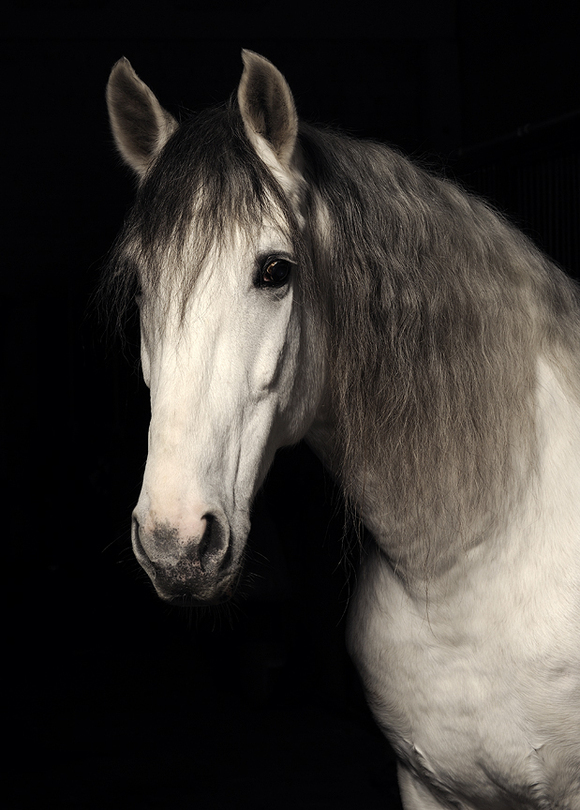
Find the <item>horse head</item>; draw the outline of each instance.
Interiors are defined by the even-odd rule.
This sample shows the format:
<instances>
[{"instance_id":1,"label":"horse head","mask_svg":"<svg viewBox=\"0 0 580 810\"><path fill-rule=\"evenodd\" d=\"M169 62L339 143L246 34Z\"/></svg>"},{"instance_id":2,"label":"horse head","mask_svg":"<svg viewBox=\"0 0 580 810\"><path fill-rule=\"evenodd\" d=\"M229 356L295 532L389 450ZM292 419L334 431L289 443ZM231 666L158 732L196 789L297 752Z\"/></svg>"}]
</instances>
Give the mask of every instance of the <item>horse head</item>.
<instances>
[{"instance_id":1,"label":"horse head","mask_svg":"<svg viewBox=\"0 0 580 810\"><path fill-rule=\"evenodd\" d=\"M300 175L296 107L285 79L269 61L246 50L236 104L228 114L234 123L230 143L214 129L209 137L177 123L123 58L113 67L107 91L111 128L121 156L137 175L139 186L136 207L123 241L138 278L143 376L150 390L151 412L148 455L141 493L133 515L133 551L162 599L180 603L214 603L231 597L239 577L249 528L252 501L279 447L300 441L314 420L321 402L323 375L313 313L301 305L300 274L306 253L301 236L305 223L300 210L303 179ZM252 216L251 205L225 199L236 191L237 175L251 195L256 177L262 178L261 202ZM144 261L146 239L156 243ZM164 234L164 239L150 238L151 233ZM187 205L175 205L189 194Z\"/></svg>"}]
</instances>

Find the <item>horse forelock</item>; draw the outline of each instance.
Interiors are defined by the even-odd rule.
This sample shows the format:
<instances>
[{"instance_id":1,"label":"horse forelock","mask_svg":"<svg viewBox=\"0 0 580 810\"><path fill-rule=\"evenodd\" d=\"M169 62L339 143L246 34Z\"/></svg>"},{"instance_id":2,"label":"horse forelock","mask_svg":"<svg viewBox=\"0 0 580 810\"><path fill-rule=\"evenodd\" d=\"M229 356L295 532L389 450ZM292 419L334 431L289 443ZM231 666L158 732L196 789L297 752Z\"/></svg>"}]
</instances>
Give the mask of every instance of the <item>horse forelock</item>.
<instances>
[{"instance_id":1,"label":"horse forelock","mask_svg":"<svg viewBox=\"0 0 580 810\"><path fill-rule=\"evenodd\" d=\"M105 283L115 300L119 311L125 315L133 300L136 289L147 291L152 298L158 298L161 290L170 291L171 299L179 298L182 315L210 251L226 252L236 234L242 234L250 241L265 221L276 223L291 243L300 242L300 234L293 208L280 187L249 144L237 107L233 104L214 108L192 116L181 125L159 155L138 191L136 199L111 255Z\"/></svg>"},{"instance_id":2,"label":"horse forelock","mask_svg":"<svg viewBox=\"0 0 580 810\"><path fill-rule=\"evenodd\" d=\"M534 406L537 361L542 354L570 358L580 345L577 295L568 279L524 237L479 199L426 172L387 147L303 126L300 139L308 190L307 205L314 272L305 278L306 298L314 307L324 301L333 416L339 435L333 460L346 492L356 501L365 485L371 490L378 480L385 510L405 535L403 555L431 561L424 543L438 535L473 535L473 525L492 526L518 496L536 461Z\"/></svg>"}]
</instances>

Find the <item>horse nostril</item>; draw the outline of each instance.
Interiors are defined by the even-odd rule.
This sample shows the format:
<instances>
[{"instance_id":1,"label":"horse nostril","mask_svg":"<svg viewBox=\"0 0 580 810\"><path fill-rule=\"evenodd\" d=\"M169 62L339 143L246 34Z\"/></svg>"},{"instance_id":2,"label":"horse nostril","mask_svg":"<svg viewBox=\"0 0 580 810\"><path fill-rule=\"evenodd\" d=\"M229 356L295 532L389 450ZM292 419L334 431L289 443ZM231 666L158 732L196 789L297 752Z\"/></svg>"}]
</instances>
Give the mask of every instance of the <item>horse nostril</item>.
<instances>
[{"instance_id":1,"label":"horse nostril","mask_svg":"<svg viewBox=\"0 0 580 810\"><path fill-rule=\"evenodd\" d=\"M132 522L132 542L134 551L138 558L140 554L145 557L147 556L141 542L140 533L140 525L138 519L133 515Z\"/></svg>"},{"instance_id":2,"label":"horse nostril","mask_svg":"<svg viewBox=\"0 0 580 810\"><path fill-rule=\"evenodd\" d=\"M190 528L197 533L187 536L184 531L180 536L179 529L171 524L157 524L150 533L140 523L135 514L132 519L132 544L134 553L138 561L153 580L161 575L179 571L179 576L183 578L187 568L191 568L191 576L196 569L195 576L204 575L211 578L229 566L231 556L229 526L215 514L206 513Z\"/></svg>"},{"instance_id":3,"label":"horse nostril","mask_svg":"<svg viewBox=\"0 0 580 810\"><path fill-rule=\"evenodd\" d=\"M204 572L212 568L217 568L228 563L226 559L228 551L228 539L224 530L219 521L212 514L206 514L202 517L206 522L205 529L198 548L198 553L200 565Z\"/></svg>"}]
</instances>

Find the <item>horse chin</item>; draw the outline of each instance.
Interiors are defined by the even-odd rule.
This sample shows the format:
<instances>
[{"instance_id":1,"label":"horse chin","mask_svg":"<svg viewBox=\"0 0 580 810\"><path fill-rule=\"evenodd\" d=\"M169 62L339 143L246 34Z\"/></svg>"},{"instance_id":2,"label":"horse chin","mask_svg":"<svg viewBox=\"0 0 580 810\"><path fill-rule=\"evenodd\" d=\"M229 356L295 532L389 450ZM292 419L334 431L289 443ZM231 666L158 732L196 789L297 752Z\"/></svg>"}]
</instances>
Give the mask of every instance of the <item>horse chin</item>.
<instances>
[{"instance_id":1,"label":"horse chin","mask_svg":"<svg viewBox=\"0 0 580 810\"><path fill-rule=\"evenodd\" d=\"M152 579L157 595L160 599L175 606L192 607L212 606L225 603L231 600L236 593L237 577L228 577L225 581L214 583L216 584L205 583L201 587L199 583L167 582L160 583Z\"/></svg>"},{"instance_id":2,"label":"horse chin","mask_svg":"<svg viewBox=\"0 0 580 810\"><path fill-rule=\"evenodd\" d=\"M231 570L214 579L192 577L185 579L179 576L172 576L167 574L160 576L158 571L152 572L146 569L154 587L158 597L165 602L182 607L195 607L212 606L225 603L231 600L236 593L239 579L239 572Z\"/></svg>"},{"instance_id":3,"label":"horse chin","mask_svg":"<svg viewBox=\"0 0 580 810\"><path fill-rule=\"evenodd\" d=\"M178 607L211 607L226 603L230 601L233 595L229 593L223 593L208 597L203 598L192 594L186 593L175 594L169 595L161 593L157 591L158 596L165 602Z\"/></svg>"}]
</instances>

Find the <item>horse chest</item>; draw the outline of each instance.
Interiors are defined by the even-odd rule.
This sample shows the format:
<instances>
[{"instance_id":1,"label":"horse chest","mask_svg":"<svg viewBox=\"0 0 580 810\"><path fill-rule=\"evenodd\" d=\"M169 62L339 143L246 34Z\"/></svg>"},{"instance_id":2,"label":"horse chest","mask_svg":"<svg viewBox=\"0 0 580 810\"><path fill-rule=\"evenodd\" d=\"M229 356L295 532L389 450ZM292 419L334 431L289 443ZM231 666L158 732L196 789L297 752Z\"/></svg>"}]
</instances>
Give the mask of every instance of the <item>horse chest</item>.
<instances>
[{"instance_id":1,"label":"horse chest","mask_svg":"<svg viewBox=\"0 0 580 810\"><path fill-rule=\"evenodd\" d=\"M434 604L422 610L412 602L377 555L362 571L358 591L350 616L349 647L362 677L373 713L405 766L440 797L459 807L552 807L555 789L562 807L573 807L580 788L578 770L580 750L574 741L580 721L580 664L562 666L556 651L550 649L549 634L537 635L533 620L517 614L513 606L525 599L512 584L511 603L498 610L498 595L506 583L493 582L493 575L473 594L466 593L442 608ZM544 624L552 609L553 593L548 592L534 604ZM564 775L561 788L551 788L558 773Z\"/></svg>"}]
</instances>

